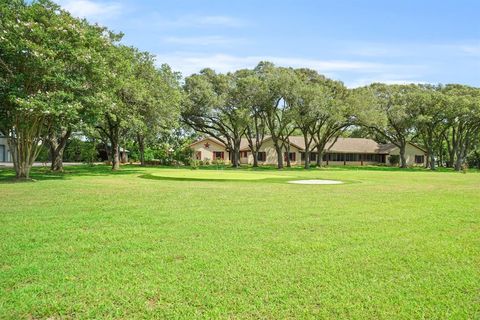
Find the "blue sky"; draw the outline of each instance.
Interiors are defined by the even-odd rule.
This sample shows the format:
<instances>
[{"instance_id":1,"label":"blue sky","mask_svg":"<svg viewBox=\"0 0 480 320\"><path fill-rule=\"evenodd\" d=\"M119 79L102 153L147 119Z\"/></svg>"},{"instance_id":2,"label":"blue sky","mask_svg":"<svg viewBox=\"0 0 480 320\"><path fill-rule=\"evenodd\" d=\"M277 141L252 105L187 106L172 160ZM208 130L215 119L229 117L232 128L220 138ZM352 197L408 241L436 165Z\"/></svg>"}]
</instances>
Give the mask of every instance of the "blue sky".
<instances>
[{"instance_id":1,"label":"blue sky","mask_svg":"<svg viewBox=\"0 0 480 320\"><path fill-rule=\"evenodd\" d=\"M374 82L399 83L418 82L441 83L459 83L480 86L480 0L416 0L351 1L333 0L328 1L284 0L271 1L235 0L216 1L196 0L183 1L123 0L57 0L61 5L75 15L125 33L124 43L155 54L159 63L167 63L185 76L209 66L221 73L243 68L252 68L261 60L268 60L282 66L313 68L332 78L340 80L350 87L365 85Z\"/></svg>"}]
</instances>

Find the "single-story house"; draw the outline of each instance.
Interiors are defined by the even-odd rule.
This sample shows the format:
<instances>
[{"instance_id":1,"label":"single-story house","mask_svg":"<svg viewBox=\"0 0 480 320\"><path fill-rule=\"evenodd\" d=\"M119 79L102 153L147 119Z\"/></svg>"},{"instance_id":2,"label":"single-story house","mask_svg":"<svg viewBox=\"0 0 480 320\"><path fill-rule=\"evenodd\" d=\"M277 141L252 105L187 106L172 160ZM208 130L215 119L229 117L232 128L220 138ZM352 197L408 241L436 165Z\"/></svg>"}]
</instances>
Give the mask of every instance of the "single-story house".
<instances>
[{"instance_id":1,"label":"single-story house","mask_svg":"<svg viewBox=\"0 0 480 320\"><path fill-rule=\"evenodd\" d=\"M393 144L380 144L371 139L359 138L338 138L338 140L327 143L323 156L323 164L328 165L364 165L389 164L389 157L392 155L399 155L399 148ZM231 157L225 145L217 139L212 137L207 137L189 145L193 151L193 158L198 160L205 161L221 160L228 162ZM304 163L305 153L305 145L303 137L299 136L292 136L289 138L290 148L290 154L284 153L284 161L289 157L292 165L300 165ZM258 154L258 163L266 165L277 165L277 154L271 137L266 137L263 142ZM408 165L425 165L426 155L426 151L414 144L409 143L406 149L405 156ZM247 139L242 137L240 148L240 164L253 164L253 156L249 148ZM312 163L316 162L317 153L313 149L309 157Z\"/></svg>"},{"instance_id":2,"label":"single-story house","mask_svg":"<svg viewBox=\"0 0 480 320\"><path fill-rule=\"evenodd\" d=\"M7 140L7 138L3 136L0 136L0 163L5 162L12 162L12 157Z\"/></svg>"}]
</instances>

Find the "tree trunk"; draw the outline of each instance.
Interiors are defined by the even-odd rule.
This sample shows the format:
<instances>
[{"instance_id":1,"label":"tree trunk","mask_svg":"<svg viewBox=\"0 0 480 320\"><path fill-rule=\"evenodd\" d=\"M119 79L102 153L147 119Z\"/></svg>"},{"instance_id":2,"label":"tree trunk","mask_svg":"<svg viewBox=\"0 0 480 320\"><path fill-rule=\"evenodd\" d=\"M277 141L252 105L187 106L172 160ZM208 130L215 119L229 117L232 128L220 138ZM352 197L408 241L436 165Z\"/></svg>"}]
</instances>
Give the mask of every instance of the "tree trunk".
<instances>
[{"instance_id":1,"label":"tree trunk","mask_svg":"<svg viewBox=\"0 0 480 320\"><path fill-rule=\"evenodd\" d=\"M319 145L316 146L317 152L317 156L316 163L317 167L321 167L322 163L322 159L321 154L322 151Z\"/></svg>"},{"instance_id":2,"label":"tree trunk","mask_svg":"<svg viewBox=\"0 0 480 320\"><path fill-rule=\"evenodd\" d=\"M304 159L305 159L304 163L304 167L305 169L309 169L310 167L310 148L308 138L308 134L304 132L303 136L305 145Z\"/></svg>"},{"instance_id":3,"label":"tree trunk","mask_svg":"<svg viewBox=\"0 0 480 320\"><path fill-rule=\"evenodd\" d=\"M29 139L18 139L8 138L7 142L8 142L11 153L12 158L17 180L30 180L30 171L34 161L38 152L35 155L31 150L39 146L36 146L29 141Z\"/></svg>"},{"instance_id":4,"label":"tree trunk","mask_svg":"<svg viewBox=\"0 0 480 320\"><path fill-rule=\"evenodd\" d=\"M30 180L30 170L41 149L42 145L41 132L44 127L44 118L35 118L32 119L28 128L17 124L8 132L7 141L10 149L17 180Z\"/></svg>"},{"instance_id":5,"label":"tree trunk","mask_svg":"<svg viewBox=\"0 0 480 320\"><path fill-rule=\"evenodd\" d=\"M237 168L239 167L240 151L240 145L241 141L239 138L238 140L234 140L233 145L233 149L231 155L232 168Z\"/></svg>"},{"instance_id":6,"label":"tree trunk","mask_svg":"<svg viewBox=\"0 0 480 320\"><path fill-rule=\"evenodd\" d=\"M290 152L290 147L289 143L287 143L285 148L286 152L286 156L287 166L289 168L291 167L291 163L289 154Z\"/></svg>"},{"instance_id":7,"label":"tree trunk","mask_svg":"<svg viewBox=\"0 0 480 320\"><path fill-rule=\"evenodd\" d=\"M439 161L438 165L443 167L444 165L444 154L442 149L440 147L439 152Z\"/></svg>"},{"instance_id":8,"label":"tree trunk","mask_svg":"<svg viewBox=\"0 0 480 320\"><path fill-rule=\"evenodd\" d=\"M59 172L63 172L64 171L63 164L63 158L64 148L60 149L61 150L54 148L50 148L52 160L51 165L51 171Z\"/></svg>"},{"instance_id":9,"label":"tree trunk","mask_svg":"<svg viewBox=\"0 0 480 320\"><path fill-rule=\"evenodd\" d=\"M252 151L253 159L253 167L258 167L258 151L256 150L254 151Z\"/></svg>"},{"instance_id":10,"label":"tree trunk","mask_svg":"<svg viewBox=\"0 0 480 320\"><path fill-rule=\"evenodd\" d=\"M120 169L120 161L119 132L118 127L115 127L111 128L111 134L109 138L110 138L111 148L110 153L111 151L112 166L112 170L116 170L115 171Z\"/></svg>"},{"instance_id":11,"label":"tree trunk","mask_svg":"<svg viewBox=\"0 0 480 320\"><path fill-rule=\"evenodd\" d=\"M63 156L66 145L71 135L72 131L70 128L62 132L59 138L55 136L50 137L49 141L51 157L51 171L59 172L63 172L64 168L63 167Z\"/></svg>"},{"instance_id":12,"label":"tree trunk","mask_svg":"<svg viewBox=\"0 0 480 320\"><path fill-rule=\"evenodd\" d=\"M323 162L324 148L326 146L318 144L320 145L316 145L317 155L316 164L318 168L321 168L323 166ZM327 163L328 165L328 162Z\"/></svg>"},{"instance_id":13,"label":"tree trunk","mask_svg":"<svg viewBox=\"0 0 480 320\"><path fill-rule=\"evenodd\" d=\"M18 160L15 164L14 162L15 167L16 177L17 180L30 180L30 173L31 167L28 163L28 161L27 161L19 159Z\"/></svg>"},{"instance_id":14,"label":"tree trunk","mask_svg":"<svg viewBox=\"0 0 480 320\"><path fill-rule=\"evenodd\" d=\"M462 166L464 163L466 155L466 150L467 146L465 145L463 145L456 148L455 147L456 153L456 158L455 165L454 167L455 171L460 171L462 168Z\"/></svg>"},{"instance_id":15,"label":"tree trunk","mask_svg":"<svg viewBox=\"0 0 480 320\"><path fill-rule=\"evenodd\" d=\"M232 168L238 168L238 163L237 154L235 148L234 148L231 154L231 164Z\"/></svg>"},{"instance_id":16,"label":"tree trunk","mask_svg":"<svg viewBox=\"0 0 480 320\"><path fill-rule=\"evenodd\" d=\"M31 164L29 159L24 157L20 156L18 150L23 149L22 147L17 145L17 146L16 150L11 147L13 146L9 146L12 151L12 158L16 175L16 179L19 180L29 180L30 178L30 170L33 163Z\"/></svg>"},{"instance_id":17,"label":"tree trunk","mask_svg":"<svg viewBox=\"0 0 480 320\"><path fill-rule=\"evenodd\" d=\"M310 152L307 147L304 154L305 159L304 166L305 169L309 169L310 167Z\"/></svg>"},{"instance_id":18,"label":"tree trunk","mask_svg":"<svg viewBox=\"0 0 480 320\"><path fill-rule=\"evenodd\" d=\"M448 168L453 168L455 161L455 148L449 144L447 139L448 162L447 165Z\"/></svg>"},{"instance_id":19,"label":"tree trunk","mask_svg":"<svg viewBox=\"0 0 480 320\"><path fill-rule=\"evenodd\" d=\"M317 165L320 169L323 165L323 154L324 154L323 150L317 149Z\"/></svg>"},{"instance_id":20,"label":"tree trunk","mask_svg":"<svg viewBox=\"0 0 480 320\"><path fill-rule=\"evenodd\" d=\"M457 157L455 163L454 169L456 170L454 171L460 171L462 168L463 161L463 157L460 155L458 156Z\"/></svg>"},{"instance_id":21,"label":"tree trunk","mask_svg":"<svg viewBox=\"0 0 480 320\"><path fill-rule=\"evenodd\" d=\"M436 170L435 156L433 150L427 150L428 152L427 158L428 156L427 163L427 167L429 167L431 171Z\"/></svg>"},{"instance_id":22,"label":"tree trunk","mask_svg":"<svg viewBox=\"0 0 480 320\"><path fill-rule=\"evenodd\" d=\"M119 146L118 141L112 141L111 153L112 161L112 170L119 170L120 168L120 157Z\"/></svg>"},{"instance_id":23,"label":"tree trunk","mask_svg":"<svg viewBox=\"0 0 480 320\"><path fill-rule=\"evenodd\" d=\"M402 144L399 149L400 157L400 167L403 168L407 168L407 165L405 155L405 149L406 149L405 145Z\"/></svg>"},{"instance_id":24,"label":"tree trunk","mask_svg":"<svg viewBox=\"0 0 480 320\"><path fill-rule=\"evenodd\" d=\"M144 138L141 134L137 134L137 140L139 147L140 165L141 166L145 166L145 161L144 150L145 152Z\"/></svg>"},{"instance_id":25,"label":"tree trunk","mask_svg":"<svg viewBox=\"0 0 480 320\"><path fill-rule=\"evenodd\" d=\"M277 168L279 169L283 169L283 157L282 150L281 146L278 145L278 142L275 142L275 148L277 155Z\"/></svg>"}]
</instances>

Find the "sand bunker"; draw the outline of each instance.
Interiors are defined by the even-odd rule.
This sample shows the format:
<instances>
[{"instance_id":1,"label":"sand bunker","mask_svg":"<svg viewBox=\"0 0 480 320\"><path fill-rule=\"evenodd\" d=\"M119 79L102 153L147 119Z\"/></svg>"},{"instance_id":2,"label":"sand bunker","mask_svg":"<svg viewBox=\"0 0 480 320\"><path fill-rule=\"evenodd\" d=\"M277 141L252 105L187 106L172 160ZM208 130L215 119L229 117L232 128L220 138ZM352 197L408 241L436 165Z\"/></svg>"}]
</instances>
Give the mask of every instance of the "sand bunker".
<instances>
[{"instance_id":1,"label":"sand bunker","mask_svg":"<svg viewBox=\"0 0 480 320\"><path fill-rule=\"evenodd\" d=\"M301 184L320 185L329 185L340 184L344 183L342 181L330 180L294 180L292 181L288 181L288 183L297 184Z\"/></svg>"}]
</instances>

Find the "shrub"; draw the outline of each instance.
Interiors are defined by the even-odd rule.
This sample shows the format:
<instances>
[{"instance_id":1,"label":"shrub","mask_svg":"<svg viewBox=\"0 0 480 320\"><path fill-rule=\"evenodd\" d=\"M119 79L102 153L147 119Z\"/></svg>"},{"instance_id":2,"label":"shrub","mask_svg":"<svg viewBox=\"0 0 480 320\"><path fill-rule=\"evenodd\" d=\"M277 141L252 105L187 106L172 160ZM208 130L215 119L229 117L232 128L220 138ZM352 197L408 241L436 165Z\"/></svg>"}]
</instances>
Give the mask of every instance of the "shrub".
<instances>
[{"instance_id":1,"label":"shrub","mask_svg":"<svg viewBox=\"0 0 480 320\"><path fill-rule=\"evenodd\" d=\"M390 155L389 157L389 161L390 165L395 166L399 164L400 160L400 156L398 155Z\"/></svg>"},{"instance_id":2,"label":"shrub","mask_svg":"<svg viewBox=\"0 0 480 320\"><path fill-rule=\"evenodd\" d=\"M212 163L212 164L217 166L221 166L225 165L225 161L221 159L215 159L217 160L213 160Z\"/></svg>"},{"instance_id":3,"label":"shrub","mask_svg":"<svg viewBox=\"0 0 480 320\"><path fill-rule=\"evenodd\" d=\"M198 169L199 166L201 161L194 159L193 158L190 162L190 166L192 170L194 170Z\"/></svg>"},{"instance_id":4,"label":"shrub","mask_svg":"<svg viewBox=\"0 0 480 320\"><path fill-rule=\"evenodd\" d=\"M145 161L145 165L150 166L158 166L162 164L160 160L147 160L149 161Z\"/></svg>"},{"instance_id":5,"label":"shrub","mask_svg":"<svg viewBox=\"0 0 480 320\"><path fill-rule=\"evenodd\" d=\"M94 142L84 142L80 149L81 160L89 164L91 164L98 160L98 152L97 150Z\"/></svg>"}]
</instances>

